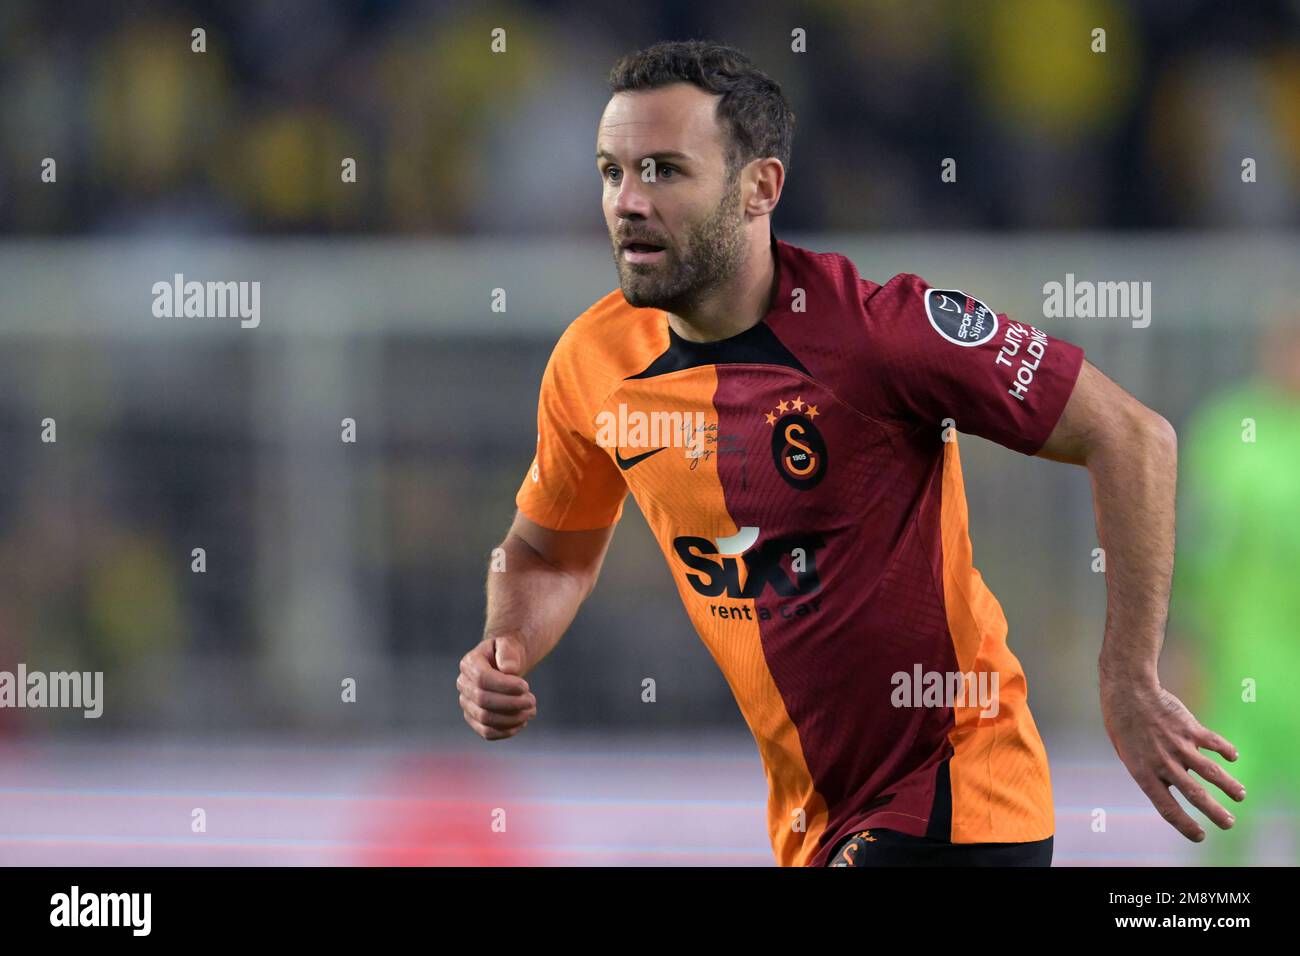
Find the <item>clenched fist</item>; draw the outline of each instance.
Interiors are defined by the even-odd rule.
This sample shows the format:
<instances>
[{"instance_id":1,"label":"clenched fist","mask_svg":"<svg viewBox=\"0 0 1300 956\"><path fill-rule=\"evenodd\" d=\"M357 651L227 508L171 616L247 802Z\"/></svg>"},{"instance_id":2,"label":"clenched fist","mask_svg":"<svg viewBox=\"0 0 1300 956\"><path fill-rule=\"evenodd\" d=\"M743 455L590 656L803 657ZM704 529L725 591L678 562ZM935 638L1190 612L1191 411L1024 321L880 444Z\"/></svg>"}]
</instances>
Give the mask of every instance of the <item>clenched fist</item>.
<instances>
[{"instance_id":1,"label":"clenched fist","mask_svg":"<svg viewBox=\"0 0 1300 956\"><path fill-rule=\"evenodd\" d=\"M461 659L457 684L459 700L466 721L483 739L492 740L509 738L520 732L537 713L536 699L521 674L524 660L523 646L515 639L507 636L484 639Z\"/></svg>"}]
</instances>

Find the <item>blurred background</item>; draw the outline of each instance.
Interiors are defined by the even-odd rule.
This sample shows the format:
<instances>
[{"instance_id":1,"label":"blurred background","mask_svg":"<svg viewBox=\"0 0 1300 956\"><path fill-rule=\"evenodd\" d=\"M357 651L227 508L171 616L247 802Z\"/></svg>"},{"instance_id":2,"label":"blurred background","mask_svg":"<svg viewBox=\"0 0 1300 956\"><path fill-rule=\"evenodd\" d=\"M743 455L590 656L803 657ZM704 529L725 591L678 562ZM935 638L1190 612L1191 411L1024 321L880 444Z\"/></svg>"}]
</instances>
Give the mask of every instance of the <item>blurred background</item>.
<instances>
[{"instance_id":1,"label":"blurred background","mask_svg":"<svg viewBox=\"0 0 1300 956\"><path fill-rule=\"evenodd\" d=\"M1105 602L1087 472L961 438L976 563L1004 607L1054 773L1057 864L1297 863L1300 703L1288 700L1287 669L1300 666L1300 599L1290 577L1300 561L1300 299L1300 4L1069 0L657 4L340 2L50 4L0 1L0 669L103 671L104 713L0 708L0 863L769 864L762 764L727 687L682 610L660 553L630 497L598 587L559 648L530 676L540 716L515 740L484 743L461 720L454 684L458 659L481 635L485 571L533 453L537 389L550 348L567 323L617 284L600 209L593 137L617 57L660 39L706 37L738 45L783 86L798 117L791 168L774 227L783 240L849 256L866 278L914 272L1083 346L1091 360L1180 430L1180 520L1174 619L1161 663L1164 683L1244 753L1234 772L1251 793L1234 831L1191 846L1162 821L1115 757L1098 714L1096 678ZM1153 320L1043 318L1043 283L1086 280L1151 282ZM154 317L152 286L186 279L261 282L261 321ZM958 158L958 182L940 182L940 161ZM658 702L641 702L643 678L656 679ZM508 832L490 830L494 808L507 810ZM807 53L791 52L793 29L807 31ZM343 418L356 421L356 442L340 441ZM356 182L341 182L343 159L356 160Z\"/></svg>"}]
</instances>

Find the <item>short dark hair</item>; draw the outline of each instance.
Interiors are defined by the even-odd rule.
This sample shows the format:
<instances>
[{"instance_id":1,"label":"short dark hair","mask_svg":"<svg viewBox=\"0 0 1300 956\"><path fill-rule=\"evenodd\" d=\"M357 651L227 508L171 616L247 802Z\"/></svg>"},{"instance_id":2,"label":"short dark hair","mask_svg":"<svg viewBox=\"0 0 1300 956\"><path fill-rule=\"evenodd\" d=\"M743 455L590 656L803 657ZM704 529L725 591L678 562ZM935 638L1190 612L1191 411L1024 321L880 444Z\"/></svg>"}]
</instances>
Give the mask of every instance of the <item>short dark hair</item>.
<instances>
[{"instance_id":1,"label":"short dark hair","mask_svg":"<svg viewBox=\"0 0 1300 956\"><path fill-rule=\"evenodd\" d=\"M729 175L733 176L743 166L754 159L776 157L789 169L795 116L779 84L755 67L748 57L737 49L719 43L700 40L662 42L623 56L609 73L610 94L651 90L682 82L689 83L711 94L720 95L715 114L730 133L726 154Z\"/></svg>"}]
</instances>

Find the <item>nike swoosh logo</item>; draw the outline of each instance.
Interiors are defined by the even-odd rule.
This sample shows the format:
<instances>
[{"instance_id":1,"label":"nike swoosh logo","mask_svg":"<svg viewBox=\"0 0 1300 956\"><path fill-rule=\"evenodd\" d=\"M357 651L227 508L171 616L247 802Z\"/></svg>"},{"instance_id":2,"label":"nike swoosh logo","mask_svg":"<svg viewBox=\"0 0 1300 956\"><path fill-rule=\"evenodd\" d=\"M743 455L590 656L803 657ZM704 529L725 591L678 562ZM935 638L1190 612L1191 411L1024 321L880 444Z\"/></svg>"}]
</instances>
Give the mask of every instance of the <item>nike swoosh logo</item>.
<instances>
[{"instance_id":1,"label":"nike swoosh logo","mask_svg":"<svg viewBox=\"0 0 1300 956\"><path fill-rule=\"evenodd\" d=\"M664 450L669 446L665 446L628 458L623 458L616 447L615 455L618 466L623 470L629 469L640 462L653 455Z\"/></svg>"}]
</instances>

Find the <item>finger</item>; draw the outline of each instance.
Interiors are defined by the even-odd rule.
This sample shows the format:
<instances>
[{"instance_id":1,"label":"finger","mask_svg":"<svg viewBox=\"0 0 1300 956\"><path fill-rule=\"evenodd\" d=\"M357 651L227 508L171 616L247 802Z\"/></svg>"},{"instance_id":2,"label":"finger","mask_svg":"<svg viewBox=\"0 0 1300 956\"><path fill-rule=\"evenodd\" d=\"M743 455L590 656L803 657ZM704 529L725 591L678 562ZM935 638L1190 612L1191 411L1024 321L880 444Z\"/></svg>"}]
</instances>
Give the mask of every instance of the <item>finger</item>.
<instances>
[{"instance_id":1,"label":"finger","mask_svg":"<svg viewBox=\"0 0 1300 956\"><path fill-rule=\"evenodd\" d=\"M1235 761L1239 758L1237 749L1230 741L1218 734L1200 726L1195 737L1198 748L1211 750L1218 753L1230 761Z\"/></svg>"},{"instance_id":2,"label":"finger","mask_svg":"<svg viewBox=\"0 0 1300 956\"><path fill-rule=\"evenodd\" d=\"M515 641L504 639L495 639L492 658L494 665L498 671L512 675L520 675L522 668L522 654L521 649Z\"/></svg>"},{"instance_id":3,"label":"finger","mask_svg":"<svg viewBox=\"0 0 1300 956\"><path fill-rule=\"evenodd\" d=\"M516 729L503 731L488 727L475 720L467 713L463 713L466 722L482 737L488 740L495 740L508 738L513 736L524 728L522 726Z\"/></svg>"},{"instance_id":4,"label":"finger","mask_svg":"<svg viewBox=\"0 0 1300 956\"><path fill-rule=\"evenodd\" d=\"M473 684L495 692L507 694L529 694L529 687L525 678L504 674L496 670L491 658L484 655L471 654L462 659L461 671L469 677Z\"/></svg>"},{"instance_id":5,"label":"finger","mask_svg":"<svg viewBox=\"0 0 1300 956\"><path fill-rule=\"evenodd\" d=\"M1244 800L1246 794L1244 786L1223 768L1214 761L1198 752L1187 757L1186 762L1187 767L1207 782L1215 785L1226 794L1239 802Z\"/></svg>"},{"instance_id":6,"label":"finger","mask_svg":"<svg viewBox=\"0 0 1300 956\"><path fill-rule=\"evenodd\" d=\"M462 695L490 712L501 713L515 713L537 708L537 700L534 694L511 695L488 691L474 685L463 675L457 679L457 688Z\"/></svg>"},{"instance_id":7,"label":"finger","mask_svg":"<svg viewBox=\"0 0 1300 956\"><path fill-rule=\"evenodd\" d=\"M1205 837L1205 832L1178 804L1168 788L1169 784L1154 778L1148 778L1146 782L1138 781L1139 785L1163 819L1188 839L1194 842L1201 842Z\"/></svg>"},{"instance_id":8,"label":"finger","mask_svg":"<svg viewBox=\"0 0 1300 956\"><path fill-rule=\"evenodd\" d=\"M461 693L490 710L524 709L529 706L536 706L536 696L530 692L520 694L504 693L488 690L474 683L471 677L462 673L457 679L456 686Z\"/></svg>"},{"instance_id":9,"label":"finger","mask_svg":"<svg viewBox=\"0 0 1300 956\"><path fill-rule=\"evenodd\" d=\"M460 702L463 710L471 716L478 722L495 729L502 730L509 729L520 726L535 715L536 711L532 709L518 713L506 714L494 713L479 706L461 695Z\"/></svg>"},{"instance_id":10,"label":"finger","mask_svg":"<svg viewBox=\"0 0 1300 956\"><path fill-rule=\"evenodd\" d=\"M518 714L499 714L487 711L461 696L460 703L463 711L471 716L477 722L497 730L508 730L519 726L534 715L531 710Z\"/></svg>"},{"instance_id":11,"label":"finger","mask_svg":"<svg viewBox=\"0 0 1300 956\"><path fill-rule=\"evenodd\" d=\"M1208 790L1200 784L1185 770L1179 771L1175 766L1170 768L1170 772L1176 775L1174 784L1191 804L1221 829L1230 829L1235 822L1234 816L1211 796Z\"/></svg>"}]
</instances>

